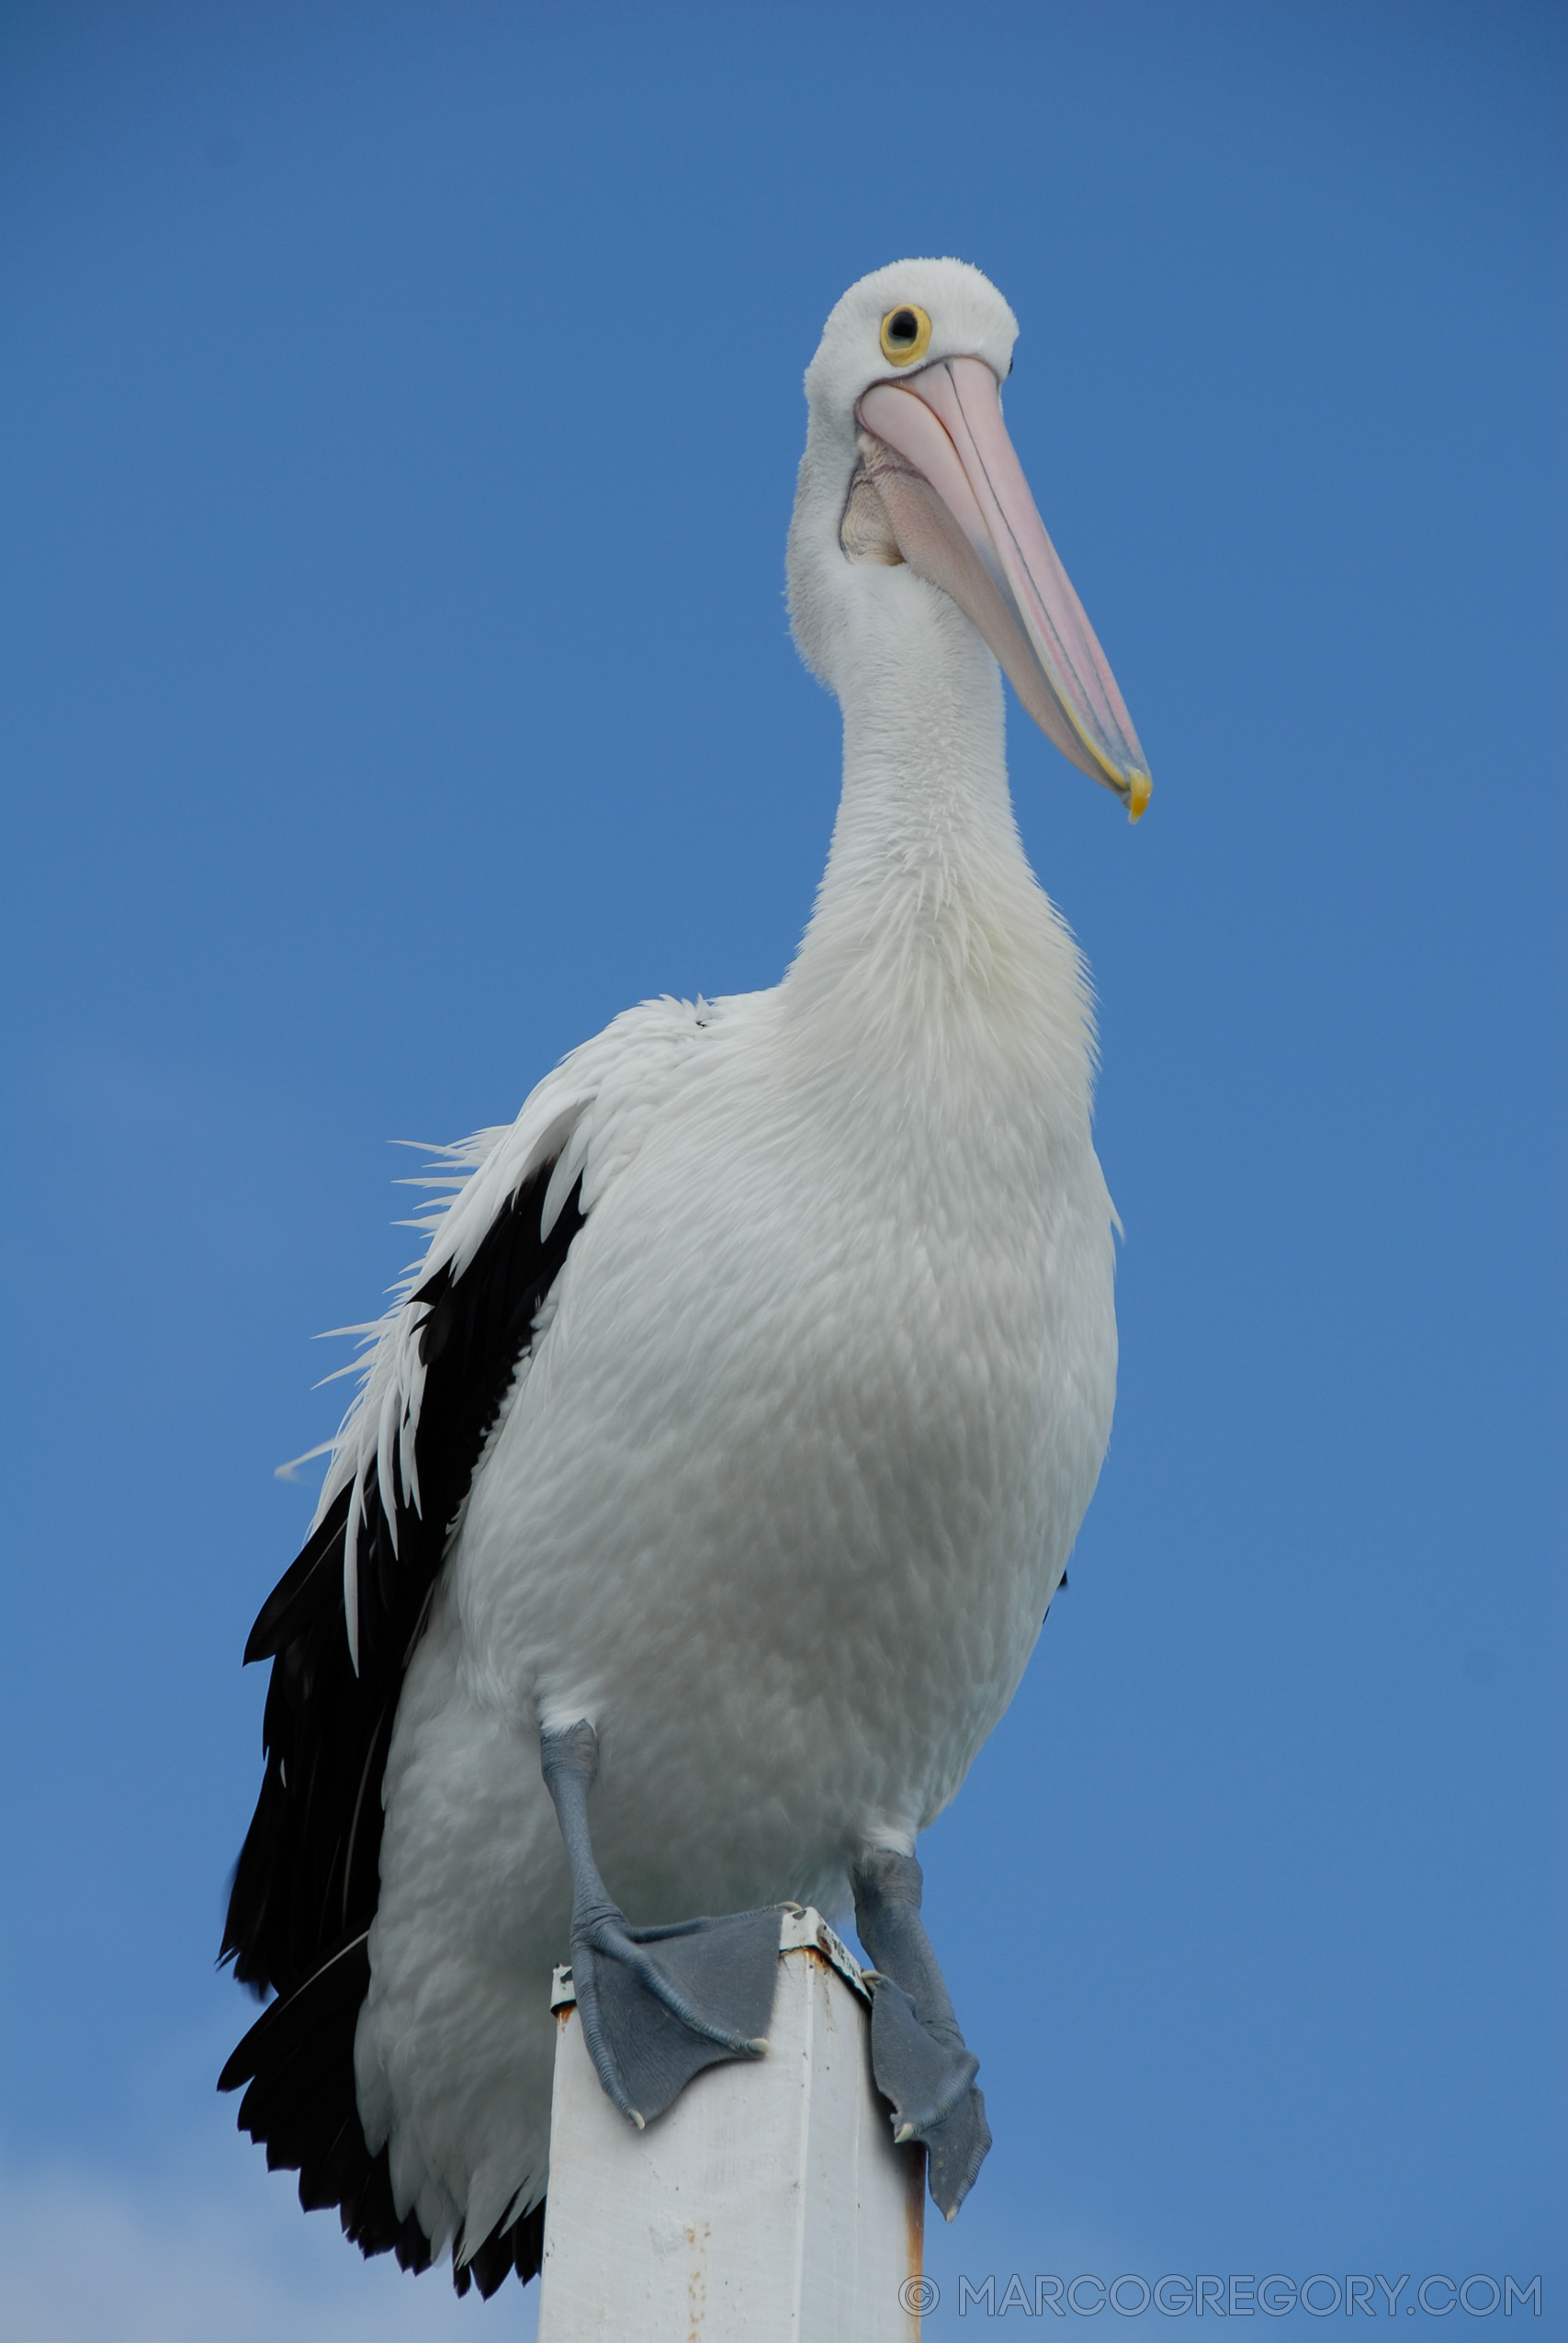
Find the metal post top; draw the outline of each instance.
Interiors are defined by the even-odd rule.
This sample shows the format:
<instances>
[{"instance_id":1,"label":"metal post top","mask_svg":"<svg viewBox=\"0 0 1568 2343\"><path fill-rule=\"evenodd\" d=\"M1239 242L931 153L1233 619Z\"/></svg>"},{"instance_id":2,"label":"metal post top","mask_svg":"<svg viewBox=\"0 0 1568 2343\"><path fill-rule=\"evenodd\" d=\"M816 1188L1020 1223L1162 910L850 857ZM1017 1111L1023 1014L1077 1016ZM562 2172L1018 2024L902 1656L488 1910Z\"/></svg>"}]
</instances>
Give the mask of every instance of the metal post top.
<instances>
[{"instance_id":1,"label":"metal post top","mask_svg":"<svg viewBox=\"0 0 1568 2343\"><path fill-rule=\"evenodd\" d=\"M814 1908L789 1902L780 1907L780 1955L802 1952L818 1954L830 1965L863 2000L869 2003L870 1996L864 1973L838 1936ZM557 1966L554 1970L549 2008L557 2012L575 2007L575 1993L570 1966Z\"/></svg>"}]
</instances>

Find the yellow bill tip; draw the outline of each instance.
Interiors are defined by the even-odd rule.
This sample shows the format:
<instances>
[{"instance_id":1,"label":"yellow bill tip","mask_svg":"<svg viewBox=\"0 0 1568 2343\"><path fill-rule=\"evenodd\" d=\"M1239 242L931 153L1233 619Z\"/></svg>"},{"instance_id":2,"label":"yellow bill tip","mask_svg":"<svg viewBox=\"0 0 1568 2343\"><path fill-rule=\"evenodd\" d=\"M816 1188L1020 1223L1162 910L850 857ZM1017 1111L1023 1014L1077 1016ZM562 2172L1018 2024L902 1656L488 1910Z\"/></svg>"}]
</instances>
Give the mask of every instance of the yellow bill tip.
<instances>
[{"instance_id":1,"label":"yellow bill tip","mask_svg":"<svg viewBox=\"0 0 1568 2343\"><path fill-rule=\"evenodd\" d=\"M1146 809L1152 791L1152 778L1146 772L1135 772L1129 778L1126 796L1130 822L1137 822Z\"/></svg>"}]
</instances>

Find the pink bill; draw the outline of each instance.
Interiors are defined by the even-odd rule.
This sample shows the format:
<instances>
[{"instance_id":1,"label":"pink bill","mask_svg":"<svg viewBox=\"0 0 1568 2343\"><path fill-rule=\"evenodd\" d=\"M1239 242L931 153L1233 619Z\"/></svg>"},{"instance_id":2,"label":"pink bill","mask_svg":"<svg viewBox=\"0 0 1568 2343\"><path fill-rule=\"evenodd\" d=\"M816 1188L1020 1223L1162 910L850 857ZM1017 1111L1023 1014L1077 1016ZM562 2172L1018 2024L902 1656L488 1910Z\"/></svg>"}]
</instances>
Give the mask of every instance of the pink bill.
<instances>
[{"instance_id":1,"label":"pink bill","mask_svg":"<svg viewBox=\"0 0 1568 2343\"><path fill-rule=\"evenodd\" d=\"M904 470L878 483L906 560L952 594L978 627L1041 727L1076 764L1121 796L1135 821L1148 800L1148 765L1105 656L1043 526L1003 423L997 378L978 358L960 357L936 363L901 382L876 384L863 396L858 410L863 427L905 460L940 499L940 515Z\"/></svg>"}]
</instances>

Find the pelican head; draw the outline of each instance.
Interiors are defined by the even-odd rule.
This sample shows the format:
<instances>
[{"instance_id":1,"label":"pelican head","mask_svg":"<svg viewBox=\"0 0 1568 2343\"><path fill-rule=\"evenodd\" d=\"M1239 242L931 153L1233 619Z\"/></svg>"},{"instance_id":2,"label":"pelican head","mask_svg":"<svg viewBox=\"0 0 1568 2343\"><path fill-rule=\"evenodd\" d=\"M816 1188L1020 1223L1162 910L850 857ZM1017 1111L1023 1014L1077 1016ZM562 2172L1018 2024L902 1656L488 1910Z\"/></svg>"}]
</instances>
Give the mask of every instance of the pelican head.
<instances>
[{"instance_id":1,"label":"pelican head","mask_svg":"<svg viewBox=\"0 0 1568 2343\"><path fill-rule=\"evenodd\" d=\"M1042 522L1003 423L999 385L1010 374L1018 323L1007 301L976 268L950 258L900 261L862 278L835 305L805 379L810 418L790 536L788 568L792 628L805 661L840 696L844 656L863 632L857 621L913 591L945 594L978 631L1036 723L1072 763L1120 797L1135 821L1150 797L1149 767L1108 663Z\"/></svg>"}]
</instances>

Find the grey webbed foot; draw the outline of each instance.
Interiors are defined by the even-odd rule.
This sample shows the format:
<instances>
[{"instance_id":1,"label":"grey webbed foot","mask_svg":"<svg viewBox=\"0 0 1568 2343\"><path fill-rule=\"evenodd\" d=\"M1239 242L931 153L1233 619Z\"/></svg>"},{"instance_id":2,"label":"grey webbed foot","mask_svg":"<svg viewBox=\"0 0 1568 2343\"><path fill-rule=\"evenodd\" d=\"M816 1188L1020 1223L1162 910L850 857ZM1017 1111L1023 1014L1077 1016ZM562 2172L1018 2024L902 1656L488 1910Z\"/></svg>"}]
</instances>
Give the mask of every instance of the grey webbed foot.
<instances>
[{"instance_id":1,"label":"grey webbed foot","mask_svg":"<svg viewBox=\"0 0 1568 2343\"><path fill-rule=\"evenodd\" d=\"M975 2181L991 2142L981 2093L974 2082L979 2064L964 2042L943 1979L919 1915L922 1875L915 1857L880 1850L866 1854L852 1873L857 1930L874 1962L872 2048L874 2073L878 2088L893 2104L895 2140L921 2140L928 2148L930 2193L947 2219L952 2219Z\"/></svg>"},{"instance_id":2,"label":"grey webbed foot","mask_svg":"<svg viewBox=\"0 0 1568 2343\"><path fill-rule=\"evenodd\" d=\"M695 2074L716 2062L763 2054L777 1973L779 1915L773 1909L649 1928L633 1928L610 1898L593 1860L587 1821L587 1794L597 1771L597 1740L592 1725L582 1722L562 1730L541 1733L541 1765L559 1820L572 1882L571 1953L574 1989L584 2040L603 2086L614 2104L639 2127L666 2110Z\"/></svg>"},{"instance_id":3,"label":"grey webbed foot","mask_svg":"<svg viewBox=\"0 0 1568 2343\"><path fill-rule=\"evenodd\" d=\"M604 1906L573 1925L571 1942L573 1986L586 2044L607 2095L638 2126L664 2112L696 2073L716 2063L763 2054L777 1970L779 1923L774 1910L690 1921L663 1930L631 1928L614 1906Z\"/></svg>"}]
</instances>

